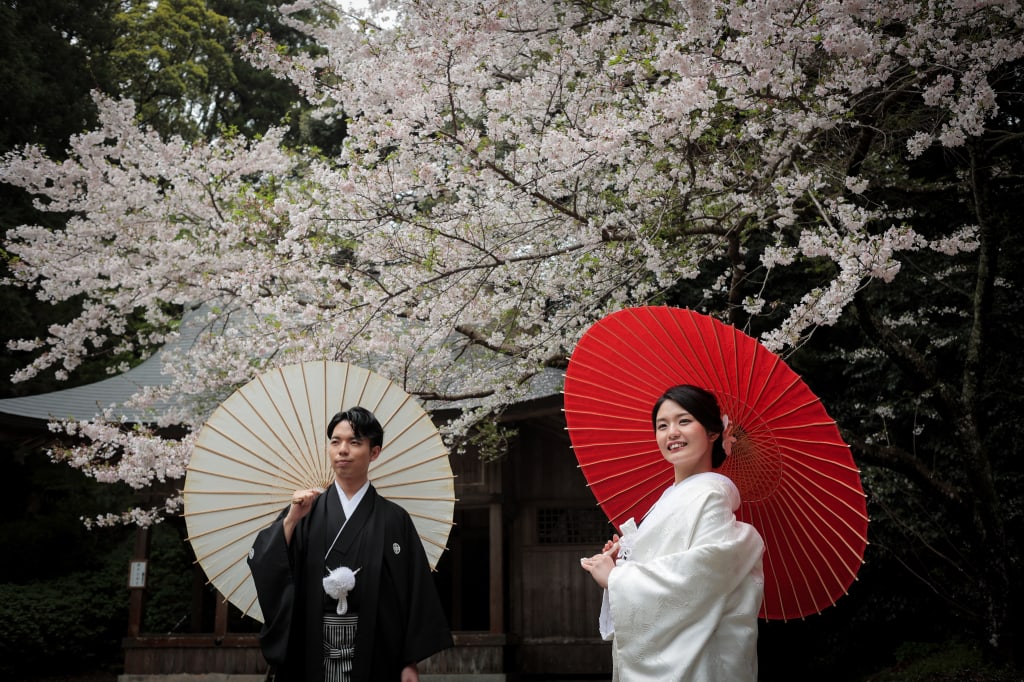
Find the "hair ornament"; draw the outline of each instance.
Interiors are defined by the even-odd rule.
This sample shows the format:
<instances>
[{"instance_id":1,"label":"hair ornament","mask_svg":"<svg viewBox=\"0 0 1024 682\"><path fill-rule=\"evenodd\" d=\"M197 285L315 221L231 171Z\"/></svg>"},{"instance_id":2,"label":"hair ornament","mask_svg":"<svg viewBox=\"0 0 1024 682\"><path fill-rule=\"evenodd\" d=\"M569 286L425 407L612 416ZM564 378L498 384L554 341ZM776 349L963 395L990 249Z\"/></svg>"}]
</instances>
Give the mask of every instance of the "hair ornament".
<instances>
[{"instance_id":1,"label":"hair ornament","mask_svg":"<svg viewBox=\"0 0 1024 682\"><path fill-rule=\"evenodd\" d=\"M727 414L723 414L721 416L723 425L722 442L723 448L727 456L731 456L733 447L737 440L737 438L732 434L736 424L731 423Z\"/></svg>"}]
</instances>

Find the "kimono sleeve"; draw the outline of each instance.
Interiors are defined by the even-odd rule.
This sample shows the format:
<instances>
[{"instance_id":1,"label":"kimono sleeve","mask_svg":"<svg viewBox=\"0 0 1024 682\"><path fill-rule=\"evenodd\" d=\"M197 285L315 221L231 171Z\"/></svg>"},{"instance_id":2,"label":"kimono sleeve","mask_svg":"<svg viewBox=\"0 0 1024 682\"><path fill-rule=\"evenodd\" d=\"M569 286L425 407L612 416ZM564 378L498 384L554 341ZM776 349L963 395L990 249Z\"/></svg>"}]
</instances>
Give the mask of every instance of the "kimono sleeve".
<instances>
[{"instance_id":1,"label":"kimono sleeve","mask_svg":"<svg viewBox=\"0 0 1024 682\"><path fill-rule=\"evenodd\" d=\"M409 516L403 513L404 518L403 529L404 541L410 552L411 558L407 579L406 626L406 635L402 653L405 662L409 663L421 661L439 651L454 646L445 614L430 569L429 562L414 524Z\"/></svg>"},{"instance_id":2,"label":"kimono sleeve","mask_svg":"<svg viewBox=\"0 0 1024 682\"><path fill-rule=\"evenodd\" d=\"M260 634L260 644L265 658L271 665L283 665L286 659L295 601L295 587L288 547L284 537L283 522L279 519L258 534L250 551L248 563L256 588L258 600L264 619Z\"/></svg>"}]
</instances>

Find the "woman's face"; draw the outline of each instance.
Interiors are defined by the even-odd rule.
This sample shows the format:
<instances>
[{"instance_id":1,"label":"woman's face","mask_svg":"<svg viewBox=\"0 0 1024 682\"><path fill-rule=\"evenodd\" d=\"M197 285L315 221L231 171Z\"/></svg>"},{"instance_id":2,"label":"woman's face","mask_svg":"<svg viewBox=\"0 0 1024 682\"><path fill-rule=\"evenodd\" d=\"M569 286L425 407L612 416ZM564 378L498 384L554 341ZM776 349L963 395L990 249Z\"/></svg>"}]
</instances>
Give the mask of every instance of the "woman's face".
<instances>
[{"instance_id":1,"label":"woman's face","mask_svg":"<svg viewBox=\"0 0 1024 682\"><path fill-rule=\"evenodd\" d=\"M657 412L655 423L655 435L662 456L674 467L676 483L691 475L711 470L711 456L713 442L717 435L709 435L705 427L680 405L672 400L665 400Z\"/></svg>"}]
</instances>

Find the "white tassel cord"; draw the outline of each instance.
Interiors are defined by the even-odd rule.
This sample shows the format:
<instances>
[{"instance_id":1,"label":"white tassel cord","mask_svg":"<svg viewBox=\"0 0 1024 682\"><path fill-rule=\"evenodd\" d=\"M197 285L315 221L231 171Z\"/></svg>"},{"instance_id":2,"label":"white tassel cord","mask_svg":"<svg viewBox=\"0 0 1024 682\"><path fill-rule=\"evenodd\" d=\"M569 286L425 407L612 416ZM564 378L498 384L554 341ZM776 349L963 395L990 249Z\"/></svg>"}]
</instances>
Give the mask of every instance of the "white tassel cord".
<instances>
[{"instance_id":1,"label":"white tassel cord","mask_svg":"<svg viewBox=\"0 0 1024 682\"><path fill-rule=\"evenodd\" d=\"M347 595L355 587L355 575L360 569L354 571L345 566L341 566L332 570L327 576L323 578L323 587L328 596L338 600L337 615L343 615L348 611Z\"/></svg>"}]
</instances>

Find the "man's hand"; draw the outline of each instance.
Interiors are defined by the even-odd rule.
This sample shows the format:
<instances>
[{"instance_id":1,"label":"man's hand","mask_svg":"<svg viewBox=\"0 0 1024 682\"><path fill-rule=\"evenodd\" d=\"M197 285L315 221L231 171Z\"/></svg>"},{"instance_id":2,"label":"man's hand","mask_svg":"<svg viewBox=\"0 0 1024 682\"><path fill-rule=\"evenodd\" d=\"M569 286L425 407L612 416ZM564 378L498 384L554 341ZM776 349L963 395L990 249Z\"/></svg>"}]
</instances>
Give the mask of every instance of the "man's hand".
<instances>
[{"instance_id":1,"label":"man's hand","mask_svg":"<svg viewBox=\"0 0 1024 682\"><path fill-rule=\"evenodd\" d=\"M316 498L320 495L322 491L317 489L307 489L305 490L298 490L293 493L289 510L283 522L283 528L286 543L290 544L295 527L304 516L308 515Z\"/></svg>"},{"instance_id":2,"label":"man's hand","mask_svg":"<svg viewBox=\"0 0 1024 682\"><path fill-rule=\"evenodd\" d=\"M417 665L414 663L406 666L401 673L401 682L419 682L419 678Z\"/></svg>"}]
</instances>

